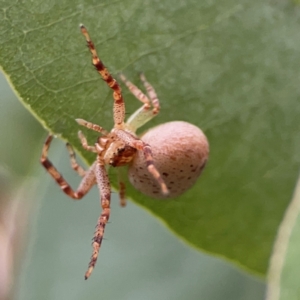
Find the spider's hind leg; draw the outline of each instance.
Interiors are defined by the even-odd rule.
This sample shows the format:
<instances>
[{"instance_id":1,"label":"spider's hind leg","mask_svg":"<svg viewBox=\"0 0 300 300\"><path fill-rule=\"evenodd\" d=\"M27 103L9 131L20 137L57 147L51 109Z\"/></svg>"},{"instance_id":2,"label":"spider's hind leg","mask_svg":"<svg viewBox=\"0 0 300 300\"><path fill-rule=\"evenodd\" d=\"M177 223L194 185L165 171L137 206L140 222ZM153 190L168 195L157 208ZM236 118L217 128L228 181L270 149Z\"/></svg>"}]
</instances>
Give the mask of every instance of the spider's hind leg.
<instances>
[{"instance_id":1,"label":"spider's hind leg","mask_svg":"<svg viewBox=\"0 0 300 300\"><path fill-rule=\"evenodd\" d=\"M124 176L122 168L118 167L120 168L117 168L118 175L119 191L120 206L125 207L126 205L126 198L125 194L126 188L124 180Z\"/></svg>"},{"instance_id":2,"label":"spider's hind leg","mask_svg":"<svg viewBox=\"0 0 300 300\"><path fill-rule=\"evenodd\" d=\"M146 79L145 75L142 72L140 75L140 78L144 85L147 91L147 93L151 101L153 108L152 112L154 116L158 114L160 110L160 105L159 100L157 97L157 95L154 88L153 87Z\"/></svg>"}]
</instances>

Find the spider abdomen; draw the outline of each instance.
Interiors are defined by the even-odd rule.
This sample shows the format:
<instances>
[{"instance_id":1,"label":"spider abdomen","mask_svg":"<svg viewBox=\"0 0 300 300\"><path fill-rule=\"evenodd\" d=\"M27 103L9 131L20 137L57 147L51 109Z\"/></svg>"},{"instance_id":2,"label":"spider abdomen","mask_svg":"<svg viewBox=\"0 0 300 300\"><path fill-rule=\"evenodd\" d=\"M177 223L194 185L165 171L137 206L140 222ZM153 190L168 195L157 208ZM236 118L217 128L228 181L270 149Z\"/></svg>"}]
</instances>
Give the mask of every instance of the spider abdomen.
<instances>
[{"instance_id":1,"label":"spider abdomen","mask_svg":"<svg viewBox=\"0 0 300 300\"><path fill-rule=\"evenodd\" d=\"M129 167L128 173L130 181L136 189L151 197L158 198L168 198L177 197L193 186L204 168L209 154L209 145L206 137L202 131L196 126L186 122L180 121L173 121L155 127L146 132L141 138L143 141L151 146L155 166L158 170L166 184L169 190L169 195L165 196L161 193L161 189L159 185L148 172L143 153L138 151Z\"/></svg>"}]
</instances>

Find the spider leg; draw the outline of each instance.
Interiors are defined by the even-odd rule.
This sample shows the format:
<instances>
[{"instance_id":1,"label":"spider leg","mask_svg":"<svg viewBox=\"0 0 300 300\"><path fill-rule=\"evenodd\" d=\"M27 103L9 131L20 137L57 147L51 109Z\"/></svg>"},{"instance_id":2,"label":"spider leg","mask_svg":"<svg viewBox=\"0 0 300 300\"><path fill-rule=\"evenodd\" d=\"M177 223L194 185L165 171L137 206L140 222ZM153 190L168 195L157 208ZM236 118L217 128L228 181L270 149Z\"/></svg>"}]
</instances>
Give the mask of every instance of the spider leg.
<instances>
[{"instance_id":1,"label":"spider leg","mask_svg":"<svg viewBox=\"0 0 300 300\"><path fill-rule=\"evenodd\" d=\"M96 124L92 123L82 119L76 119L76 122L80 125L88 128L89 129L93 130L100 133L107 136L108 132L100 126Z\"/></svg>"},{"instance_id":2,"label":"spider leg","mask_svg":"<svg viewBox=\"0 0 300 300\"><path fill-rule=\"evenodd\" d=\"M126 205L126 199L125 195L126 187L124 182L123 177L122 169L120 168L117 169L118 174L119 190L120 206L125 207Z\"/></svg>"},{"instance_id":3,"label":"spider leg","mask_svg":"<svg viewBox=\"0 0 300 300\"><path fill-rule=\"evenodd\" d=\"M131 93L140 101L145 104L143 106L145 110L147 110L151 108L151 103L148 97L135 85L131 82L121 73L119 76L120 78L128 88Z\"/></svg>"},{"instance_id":4,"label":"spider leg","mask_svg":"<svg viewBox=\"0 0 300 300\"><path fill-rule=\"evenodd\" d=\"M153 109L152 111L154 116L158 114L160 110L160 105L159 100L156 93L154 88L153 87L146 79L145 75L142 72L140 75L140 78L144 85L147 91L147 93L151 101L152 107L153 105Z\"/></svg>"},{"instance_id":5,"label":"spider leg","mask_svg":"<svg viewBox=\"0 0 300 300\"><path fill-rule=\"evenodd\" d=\"M147 168L149 172L158 183L160 185L162 193L165 195L169 195L169 191L162 177L159 172L156 168L154 164L152 152L150 145L143 143L143 144L140 149L141 150L143 151L146 162Z\"/></svg>"},{"instance_id":6,"label":"spider leg","mask_svg":"<svg viewBox=\"0 0 300 300\"><path fill-rule=\"evenodd\" d=\"M54 166L48 158L48 152L53 136L49 134L43 146L40 162L59 185L64 193L70 197L75 200L80 200L91 188L95 182L95 162L86 172L76 191L75 192L72 188Z\"/></svg>"},{"instance_id":7,"label":"spider leg","mask_svg":"<svg viewBox=\"0 0 300 300\"><path fill-rule=\"evenodd\" d=\"M140 77L147 91L149 98L139 89L135 85L129 81L127 79L123 74L120 74L120 78L126 85L130 91L137 99L141 101L144 105L131 115L125 124L134 132L140 127L142 126L157 115L160 109L159 101L157 97L156 93L153 87L148 82L142 73ZM154 107L151 109L151 105Z\"/></svg>"},{"instance_id":8,"label":"spider leg","mask_svg":"<svg viewBox=\"0 0 300 300\"><path fill-rule=\"evenodd\" d=\"M66 146L69 153L71 165L72 169L76 171L79 175L83 177L86 173L86 171L78 164L76 160L76 156L72 146L68 143L67 142Z\"/></svg>"},{"instance_id":9,"label":"spider leg","mask_svg":"<svg viewBox=\"0 0 300 300\"><path fill-rule=\"evenodd\" d=\"M115 128L122 128L124 124L125 112L125 105L121 91L121 88L115 79L114 79L98 56L94 44L91 40L86 28L81 23L80 27L81 31L85 38L89 49L92 55L92 62L96 69L103 79L107 84L113 91L114 104L113 109Z\"/></svg>"},{"instance_id":10,"label":"spider leg","mask_svg":"<svg viewBox=\"0 0 300 300\"><path fill-rule=\"evenodd\" d=\"M110 205L111 189L109 179L106 170L105 166L100 157L99 156L95 165L95 171L96 179L101 196L101 200L102 212L98 220L95 231L93 241L93 253L89 264L88 269L85 274L85 279L88 279L92 272L96 264L104 234L105 227L109 219L110 213Z\"/></svg>"},{"instance_id":11,"label":"spider leg","mask_svg":"<svg viewBox=\"0 0 300 300\"><path fill-rule=\"evenodd\" d=\"M92 146L88 145L87 140L83 133L80 130L78 133L78 136L81 142L83 148L88 151L92 152L97 153L96 147L94 146Z\"/></svg>"}]
</instances>

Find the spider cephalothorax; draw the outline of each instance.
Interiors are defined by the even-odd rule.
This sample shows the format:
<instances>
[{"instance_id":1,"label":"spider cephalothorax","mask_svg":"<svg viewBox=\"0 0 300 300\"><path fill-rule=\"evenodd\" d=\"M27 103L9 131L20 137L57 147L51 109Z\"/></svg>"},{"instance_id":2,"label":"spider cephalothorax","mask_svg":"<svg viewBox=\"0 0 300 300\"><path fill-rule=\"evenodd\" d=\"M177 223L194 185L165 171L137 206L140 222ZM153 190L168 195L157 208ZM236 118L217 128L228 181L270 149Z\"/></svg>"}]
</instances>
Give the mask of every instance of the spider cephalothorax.
<instances>
[{"instance_id":1,"label":"spider cephalothorax","mask_svg":"<svg viewBox=\"0 0 300 300\"><path fill-rule=\"evenodd\" d=\"M131 162L137 150L137 149L133 147L128 145L122 140L118 139L118 137L112 132L105 136L99 137L95 145L98 155L102 157L105 163L110 165L116 167L124 166ZM132 138L136 138L133 135Z\"/></svg>"},{"instance_id":2,"label":"spider cephalothorax","mask_svg":"<svg viewBox=\"0 0 300 300\"><path fill-rule=\"evenodd\" d=\"M115 167L129 165L129 179L136 188L145 194L158 198L174 197L181 194L193 185L204 167L208 157L209 149L207 139L201 130L194 125L184 122L170 122L150 130L140 139L136 134L136 130L157 115L160 109L159 102L154 89L147 81L142 73L141 79L147 91L147 96L133 84L126 79L124 75L120 75L121 80L125 83L131 92L143 105L124 123L125 106L119 84L111 75L98 56L94 46L85 27L81 25L81 32L85 37L89 49L92 55L92 62L96 69L103 79L112 90L114 99L113 108L114 128L109 132L98 125L81 119L75 119L81 125L101 134L94 145L89 145L83 133L79 131L78 135L84 149L96 153L96 160L88 170L84 170L76 163L74 151L71 146L67 144L70 155L72 168L83 177L79 187L74 191L48 159L48 152L53 136L49 135L45 142L41 157L41 163L60 186L63 191L73 199L78 200L85 196L95 183L97 184L100 192L102 211L98 220L93 240L93 252L85 278L86 279L90 276L95 266L104 234L104 230L110 215L110 208L111 188L106 168L109 165ZM119 192L121 205L125 206L125 186L119 171ZM155 149L154 154L151 147ZM159 168L155 167L157 162Z\"/></svg>"}]
</instances>

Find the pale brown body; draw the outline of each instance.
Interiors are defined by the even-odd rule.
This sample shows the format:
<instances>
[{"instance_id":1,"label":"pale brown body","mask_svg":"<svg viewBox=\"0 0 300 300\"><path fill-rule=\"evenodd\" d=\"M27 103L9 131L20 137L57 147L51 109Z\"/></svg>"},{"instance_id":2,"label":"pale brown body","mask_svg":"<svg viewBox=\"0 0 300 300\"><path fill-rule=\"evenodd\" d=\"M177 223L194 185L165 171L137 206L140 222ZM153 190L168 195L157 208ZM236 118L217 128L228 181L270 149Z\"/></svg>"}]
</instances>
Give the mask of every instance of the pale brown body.
<instances>
[{"instance_id":1,"label":"pale brown body","mask_svg":"<svg viewBox=\"0 0 300 300\"><path fill-rule=\"evenodd\" d=\"M159 199L177 197L192 187L197 180L205 166L208 158L209 150L209 145L206 137L202 131L197 127L189 123L181 121L173 121L156 126L145 133L141 138L145 142L150 144L152 150L154 163L160 173L168 188L169 194L165 195L161 193L161 189L155 180L153 180L143 163L144 159L140 152L136 154L128 169L128 174L130 181L135 188L150 197Z\"/></svg>"},{"instance_id":2,"label":"pale brown body","mask_svg":"<svg viewBox=\"0 0 300 300\"><path fill-rule=\"evenodd\" d=\"M127 86L134 96L143 103L143 107L139 108L124 124L125 110L125 106L119 84L111 75L98 56L94 46L85 27L81 24L81 32L85 37L90 51L92 55L92 62L96 69L107 84L113 91L114 102L113 107L114 128L109 132L104 129L100 126L81 119L75 119L79 124L102 134L94 145L88 145L86 138L80 130L78 133L79 138L84 149L96 153L96 160L88 170L85 170L78 165L75 159L75 155L71 146L66 144L70 154L71 164L72 168L83 178L77 189L73 190L72 188L52 164L48 158L48 152L53 136L49 135L45 142L40 160L42 164L59 185L66 194L75 200L79 200L86 195L93 185L97 184L100 194L102 211L97 223L93 240L93 252L88 269L85 274L85 280L90 276L96 264L104 233L105 228L110 216L110 210L111 188L106 168L106 166L121 167L129 164L136 165L135 157L139 157L143 168L150 176L159 188L159 192L161 196L168 196L169 190L161 174L157 169L154 163L151 146L136 136L136 130L157 115L160 109L159 101L153 88L147 81L144 75L141 75L141 79L147 91L147 96L134 85L126 79L124 75L120 75L121 79ZM120 202L123 207L126 203L125 198L125 186L119 171L119 188Z\"/></svg>"}]
</instances>

